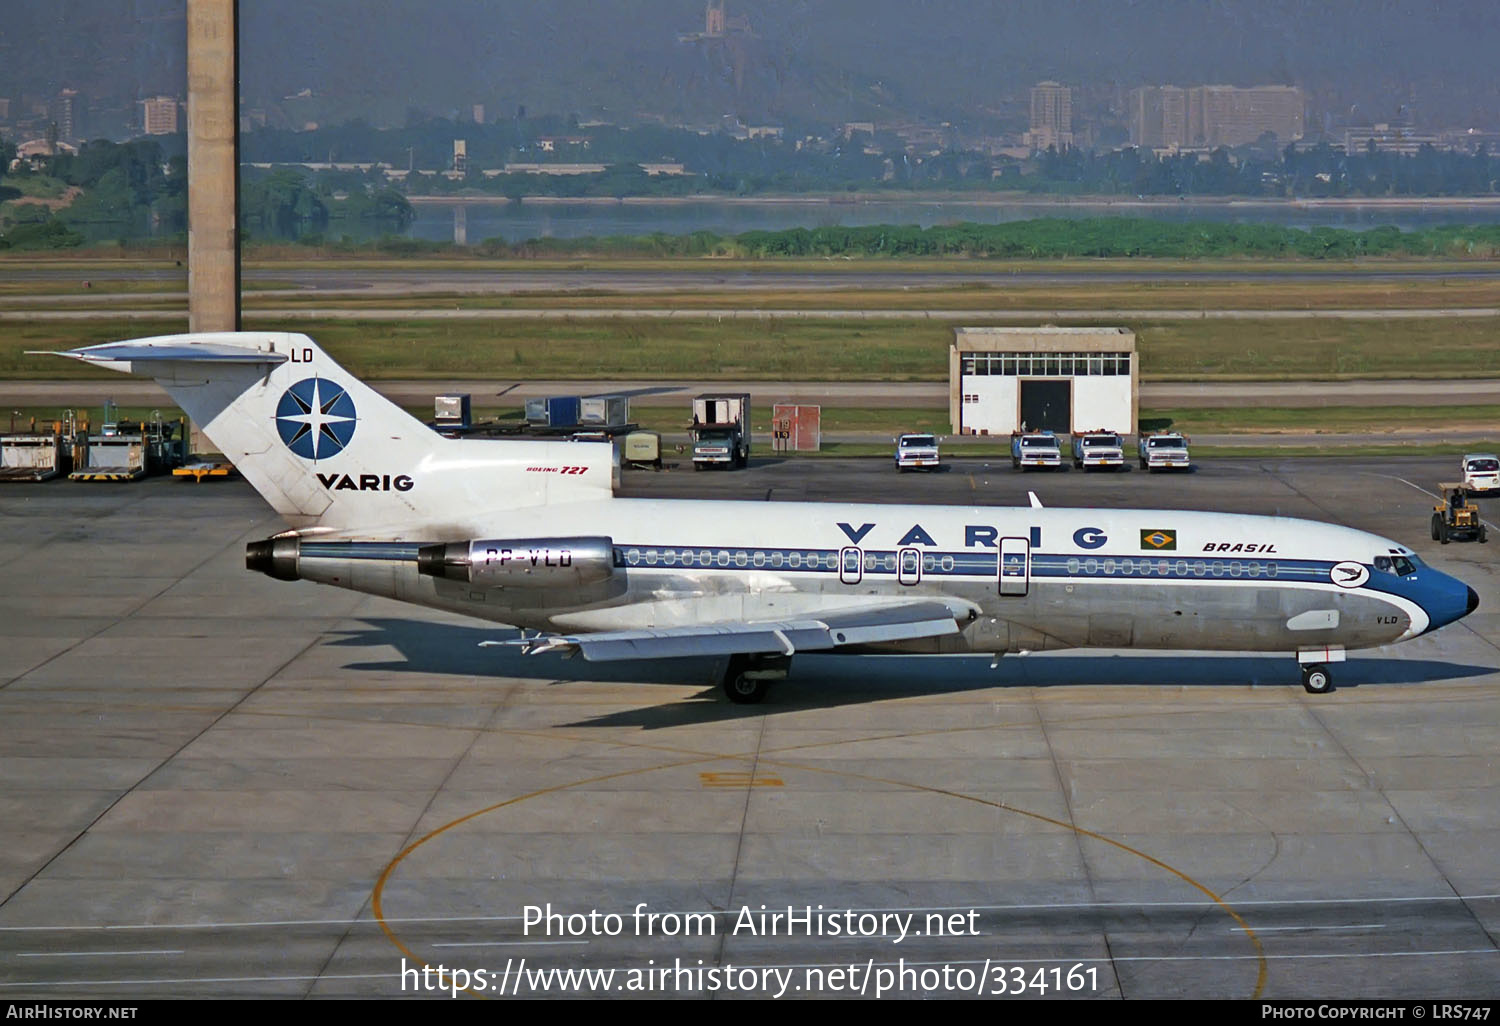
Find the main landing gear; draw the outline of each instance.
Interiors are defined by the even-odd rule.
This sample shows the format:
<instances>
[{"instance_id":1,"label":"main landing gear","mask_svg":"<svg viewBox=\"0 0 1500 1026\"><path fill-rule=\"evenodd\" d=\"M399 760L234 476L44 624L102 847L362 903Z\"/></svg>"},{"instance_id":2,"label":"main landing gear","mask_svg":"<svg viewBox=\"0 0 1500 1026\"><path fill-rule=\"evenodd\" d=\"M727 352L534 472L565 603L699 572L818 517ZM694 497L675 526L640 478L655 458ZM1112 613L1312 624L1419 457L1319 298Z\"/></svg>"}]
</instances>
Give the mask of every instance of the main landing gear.
<instances>
[{"instance_id":1,"label":"main landing gear","mask_svg":"<svg viewBox=\"0 0 1500 1026\"><path fill-rule=\"evenodd\" d=\"M1305 664L1301 666L1302 674L1302 684L1307 692L1313 694L1326 694L1335 690L1331 674L1326 665L1319 664Z\"/></svg>"},{"instance_id":2,"label":"main landing gear","mask_svg":"<svg viewBox=\"0 0 1500 1026\"><path fill-rule=\"evenodd\" d=\"M785 679L791 660L790 656L754 654L736 654L729 658L723 679L724 692L729 701L738 704L756 704L763 699L771 683Z\"/></svg>"}]
</instances>

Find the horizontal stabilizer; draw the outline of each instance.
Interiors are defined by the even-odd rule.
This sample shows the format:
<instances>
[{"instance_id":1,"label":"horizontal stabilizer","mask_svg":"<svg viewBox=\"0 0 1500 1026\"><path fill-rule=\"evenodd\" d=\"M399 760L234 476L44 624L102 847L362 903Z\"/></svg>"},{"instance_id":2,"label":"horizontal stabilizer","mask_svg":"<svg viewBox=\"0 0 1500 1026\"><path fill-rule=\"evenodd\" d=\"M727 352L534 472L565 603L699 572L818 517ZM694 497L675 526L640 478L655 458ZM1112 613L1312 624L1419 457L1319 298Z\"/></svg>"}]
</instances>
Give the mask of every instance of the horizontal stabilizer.
<instances>
[{"instance_id":1,"label":"horizontal stabilizer","mask_svg":"<svg viewBox=\"0 0 1500 1026\"><path fill-rule=\"evenodd\" d=\"M211 443L294 529L377 533L371 540L460 541L474 536L501 511L608 499L614 494L614 447L554 441L445 438L354 376L305 334L286 332L189 332L104 343L57 353L93 366L153 378Z\"/></svg>"},{"instance_id":2,"label":"horizontal stabilizer","mask_svg":"<svg viewBox=\"0 0 1500 1026\"><path fill-rule=\"evenodd\" d=\"M509 641L483 641L482 646L520 646L527 654L556 651L581 652L589 662L763 653L789 655L802 651L825 651L840 647L956 634L959 628L950 607L940 602L916 602L893 606L834 614L822 617L782 621L726 622L659 628L647 628L574 635L552 635Z\"/></svg>"},{"instance_id":3,"label":"horizontal stabilizer","mask_svg":"<svg viewBox=\"0 0 1500 1026\"><path fill-rule=\"evenodd\" d=\"M217 341L213 335L182 336L178 335L108 343L59 352L33 352L37 355L58 355L90 363L111 365L148 362L185 362L192 363L280 365L288 360L288 355L244 344L242 335L226 335L241 341Z\"/></svg>"}]
</instances>

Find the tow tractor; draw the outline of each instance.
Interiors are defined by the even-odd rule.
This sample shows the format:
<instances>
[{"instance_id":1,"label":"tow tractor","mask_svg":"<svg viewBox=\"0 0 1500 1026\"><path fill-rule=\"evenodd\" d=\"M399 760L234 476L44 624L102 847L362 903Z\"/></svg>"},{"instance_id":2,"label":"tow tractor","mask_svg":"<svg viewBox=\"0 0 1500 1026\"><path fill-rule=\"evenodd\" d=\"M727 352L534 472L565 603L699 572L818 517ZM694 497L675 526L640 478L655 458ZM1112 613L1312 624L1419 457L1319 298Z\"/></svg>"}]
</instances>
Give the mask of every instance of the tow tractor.
<instances>
[{"instance_id":1,"label":"tow tractor","mask_svg":"<svg viewBox=\"0 0 1500 1026\"><path fill-rule=\"evenodd\" d=\"M1453 540L1476 540L1482 543L1487 542L1487 530L1481 519L1478 506L1468 501L1467 491L1463 483L1441 483L1439 487L1443 501L1435 506L1431 519L1431 535L1433 540L1446 544Z\"/></svg>"}]
</instances>

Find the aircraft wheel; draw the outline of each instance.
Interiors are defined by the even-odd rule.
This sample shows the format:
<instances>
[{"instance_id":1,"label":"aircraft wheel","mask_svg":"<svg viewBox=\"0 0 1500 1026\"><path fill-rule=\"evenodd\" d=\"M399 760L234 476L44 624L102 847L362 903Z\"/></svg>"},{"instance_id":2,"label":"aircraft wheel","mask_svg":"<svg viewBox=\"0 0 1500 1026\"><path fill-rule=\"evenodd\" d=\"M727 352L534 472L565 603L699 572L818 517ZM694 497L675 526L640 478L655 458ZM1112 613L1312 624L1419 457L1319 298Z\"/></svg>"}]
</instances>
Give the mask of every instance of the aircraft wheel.
<instances>
[{"instance_id":1,"label":"aircraft wheel","mask_svg":"<svg viewBox=\"0 0 1500 1026\"><path fill-rule=\"evenodd\" d=\"M1334 690L1332 678L1326 666L1319 664L1309 664L1302 667L1302 680L1305 690L1312 694L1327 694Z\"/></svg>"},{"instance_id":2,"label":"aircraft wheel","mask_svg":"<svg viewBox=\"0 0 1500 1026\"><path fill-rule=\"evenodd\" d=\"M765 696L768 690L768 683L763 680L750 679L742 673L726 681L724 687L726 696L734 704L752 704L759 703Z\"/></svg>"},{"instance_id":3,"label":"aircraft wheel","mask_svg":"<svg viewBox=\"0 0 1500 1026\"><path fill-rule=\"evenodd\" d=\"M742 655L730 656L723 680L724 692L729 701L736 704L752 704L760 702L768 691L769 681L759 677L753 678L747 674L756 665L748 656Z\"/></svg>"}]
</instances>

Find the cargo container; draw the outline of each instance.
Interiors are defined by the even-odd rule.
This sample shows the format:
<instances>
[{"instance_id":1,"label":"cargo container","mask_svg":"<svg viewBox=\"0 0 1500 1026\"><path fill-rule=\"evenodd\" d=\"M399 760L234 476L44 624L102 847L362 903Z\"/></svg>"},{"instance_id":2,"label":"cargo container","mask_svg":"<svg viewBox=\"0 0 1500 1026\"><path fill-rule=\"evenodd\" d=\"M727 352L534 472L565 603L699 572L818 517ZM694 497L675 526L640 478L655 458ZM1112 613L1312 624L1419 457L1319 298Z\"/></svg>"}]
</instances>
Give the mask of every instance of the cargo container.
<instances>
[{"instance_id":1,"label":"cargo container","mask_svg":"<svg viewBox=\"0 0 1500 1026\"><path fill-rule=\"evenodd\" d=\"M626 395L606 395L602 396L585 397L580 400L579 417L578 424L591 426L620 427L628 423L629 417L629 401Z\"/></svg>"},{"instance_id":2,"label":"cargo container","mask_svg":"<svg viewBox=\"0 0 1500 1026\"><path fill-rule=\"evenodd\" d=\"M525 405L525 419L529 425L557 428L576 427L580 422L580 398L576 396L557 396L528 399Z\"/></svg>"},{"instance_id":3,"label":"cargo container","mask_svg":"<svg viewBox=\"0 0 1500 1026\"><path fill-rule=\"evenodd\" d=\"M456 394L452 395L439 395L434 398L434 423L437 428L453 428L467 430L472 426L471 398L469 394Z\"/></svg>"}]
</instances>

